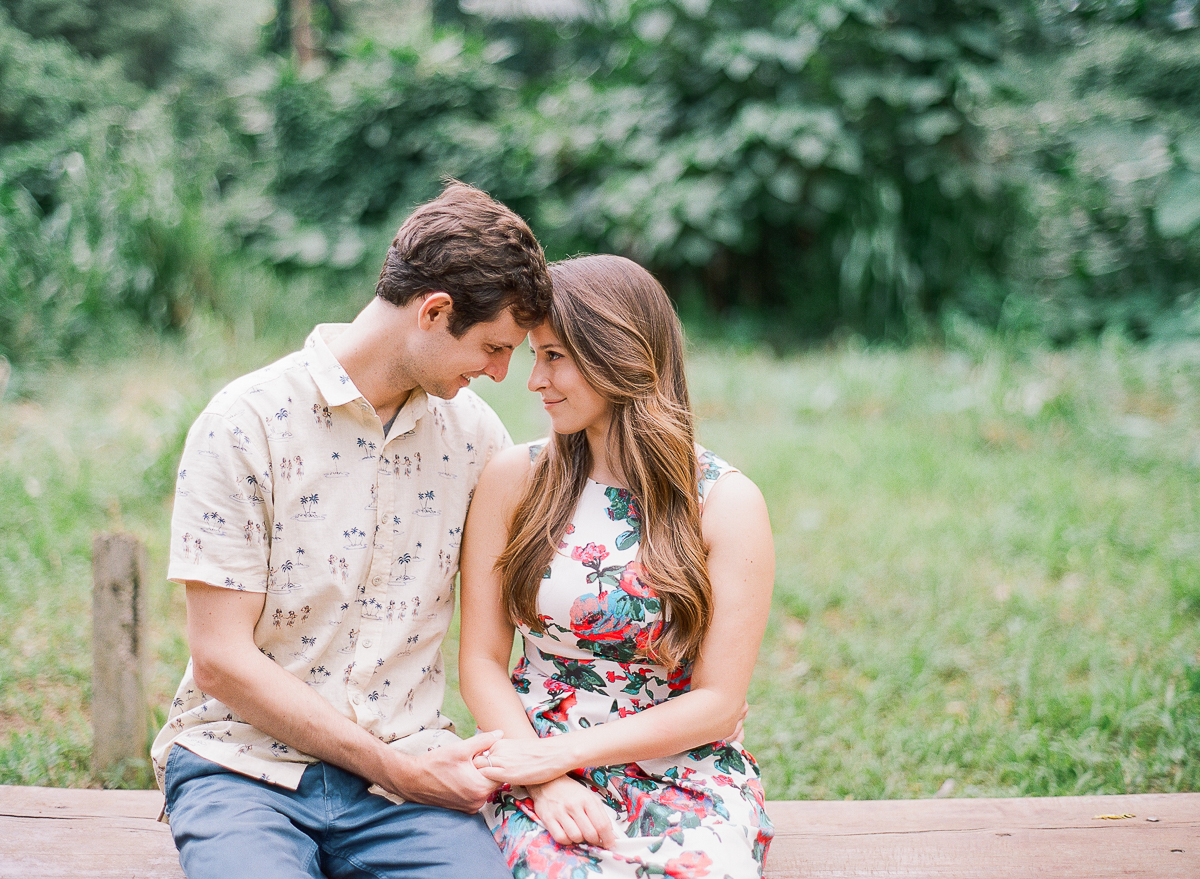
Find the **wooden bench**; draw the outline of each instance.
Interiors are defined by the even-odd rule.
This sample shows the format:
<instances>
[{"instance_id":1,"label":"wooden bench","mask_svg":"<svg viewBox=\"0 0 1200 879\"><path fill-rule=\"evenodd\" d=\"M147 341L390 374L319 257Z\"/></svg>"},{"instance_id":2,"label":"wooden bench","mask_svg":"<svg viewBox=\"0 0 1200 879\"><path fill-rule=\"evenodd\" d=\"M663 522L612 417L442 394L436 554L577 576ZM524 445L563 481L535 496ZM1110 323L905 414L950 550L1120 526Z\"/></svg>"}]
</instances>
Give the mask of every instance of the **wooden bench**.
<instances>
[{"instance_id":1,"label":"wooden bench","mask_svg":"<svg viewBox=\"0 0 1200 879\"><path fill-rule=\"evenodd\" d=\"M807 877L954 877L958 879L1023 879L1027 877L1194 879L1200 876L1200 793L1012 799L944 799L909 801L779 801L768 804L778 832L768 861L768 879ZM181 879L182 875L168 827L156 821L162 801L158 791L106 791L0 786L0 879Z\"/></svg>"}]
</instances>

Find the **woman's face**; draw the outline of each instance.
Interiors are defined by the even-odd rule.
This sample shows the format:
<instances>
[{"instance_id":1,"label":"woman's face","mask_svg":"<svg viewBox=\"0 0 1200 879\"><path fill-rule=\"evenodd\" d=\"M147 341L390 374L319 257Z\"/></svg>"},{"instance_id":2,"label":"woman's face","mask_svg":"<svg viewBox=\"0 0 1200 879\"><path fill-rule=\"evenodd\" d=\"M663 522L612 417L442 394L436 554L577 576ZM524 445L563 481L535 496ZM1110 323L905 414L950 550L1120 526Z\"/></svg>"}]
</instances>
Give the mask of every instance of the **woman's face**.
<instances>
[{"instance_id":1,"label":"woman's face","mask_svg":"<svg viewBox=\"0 0 1200 879\"><path fill-rule=\"evenodd\" d=\"M586 430L600 435L607 431L610 412L609 403L586 382L568 351L545 321L530 332L529 338L535 361L528 383L529 390L540 395L555 433L571 434Z\"/></svg>"}]
</instances>

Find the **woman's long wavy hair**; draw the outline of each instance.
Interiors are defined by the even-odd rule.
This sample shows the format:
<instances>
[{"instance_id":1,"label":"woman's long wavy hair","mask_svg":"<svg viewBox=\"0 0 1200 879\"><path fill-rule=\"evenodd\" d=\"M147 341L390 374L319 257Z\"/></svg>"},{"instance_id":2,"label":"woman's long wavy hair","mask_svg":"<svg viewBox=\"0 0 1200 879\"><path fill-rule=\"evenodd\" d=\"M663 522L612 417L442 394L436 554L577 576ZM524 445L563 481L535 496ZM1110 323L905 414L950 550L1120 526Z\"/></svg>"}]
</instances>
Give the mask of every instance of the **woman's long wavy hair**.
<instances>
[{"instance_id":1,"label":"woman's long wavy hair","mask_svg":"<svg viewBox=\"0 0 1200 879\"><path fill-rule=\"evenodd\" d=\"M640 578L664 604L664 624L646 646L647 658L672 668L696 658L711 621L712 596L701 529L693 422L685 376L683 338L679 321L663 288L644 268L620 256L597 255L569 259L551 265L552 304L546 321L569 352L586 383L610 403L609 447L611 459L626 481L641 519ZM544 632L536 601L542 580L567 527L594 464L584 431L567 435L555 434L533 462L531 478L509 525L509 540L496 565L501 575L504 605L511 619Z\"/></svg>"}]
</instances>

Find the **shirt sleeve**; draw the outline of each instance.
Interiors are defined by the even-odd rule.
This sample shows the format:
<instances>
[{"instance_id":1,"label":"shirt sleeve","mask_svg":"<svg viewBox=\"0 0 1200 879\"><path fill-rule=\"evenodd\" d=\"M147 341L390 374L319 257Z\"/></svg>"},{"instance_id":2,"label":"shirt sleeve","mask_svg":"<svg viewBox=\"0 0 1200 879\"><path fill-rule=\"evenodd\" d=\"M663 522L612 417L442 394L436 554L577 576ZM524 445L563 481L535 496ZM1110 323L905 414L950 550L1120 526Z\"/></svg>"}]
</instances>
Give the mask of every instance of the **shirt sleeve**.
<instances>
[{"instance_id":1,"label":"shirt sleeve","mask_svg":"<svg viewBox=\"0 0 1200 879\"><path fill-rule=\"evenodd\" d=\"M174 503L168 578L174 582L198 581L214 586L253 592L267 592L269 575L269 549L273 516L272 471L265 432L251 413L231 416L205 411L190 429L181 460Z\"/></svg>"}]
</instances>

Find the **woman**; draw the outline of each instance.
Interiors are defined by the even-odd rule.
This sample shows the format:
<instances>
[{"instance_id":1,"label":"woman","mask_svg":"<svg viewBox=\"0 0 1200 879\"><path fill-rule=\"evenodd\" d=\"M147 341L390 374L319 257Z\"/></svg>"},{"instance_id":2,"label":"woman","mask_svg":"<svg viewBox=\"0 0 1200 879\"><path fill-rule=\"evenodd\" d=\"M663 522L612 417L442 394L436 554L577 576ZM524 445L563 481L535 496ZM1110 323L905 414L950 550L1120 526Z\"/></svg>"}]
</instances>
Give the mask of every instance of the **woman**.
<instances>
[{"instance_id":1,"label":"woman","mask_svg":"<svg viewBox=\"0 0 1200 879\"><path fill-rule=\"evenodd\" d=\"M679 324L663 288L644 270L620 256L589 256L552 265L553 303L547 321L529 334L535 360L528 388L541 395L554 431L549 443L515 447L497 456L482 475L468 517L462 562L461 693L482 729L502 729L505 737L475 763L493 782L505 784L483 811L516 876L538 877L750 877L759 875L772 834L756 765L737 741L745 697L768 613L775 566L769 521L761 494L749 479L694 443ZM509 679L514 623L523 634L524 654Z\"/></svg>"}]
</instances>

